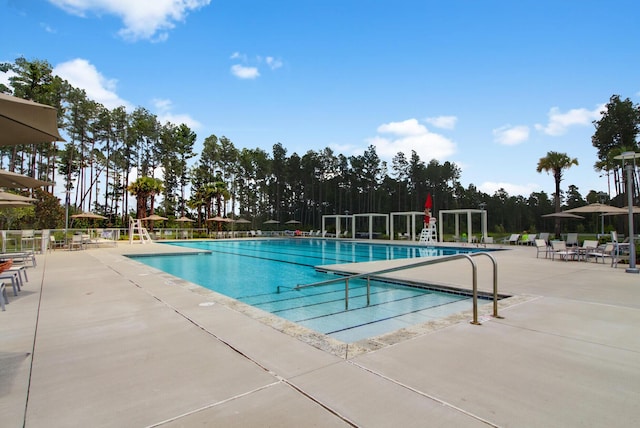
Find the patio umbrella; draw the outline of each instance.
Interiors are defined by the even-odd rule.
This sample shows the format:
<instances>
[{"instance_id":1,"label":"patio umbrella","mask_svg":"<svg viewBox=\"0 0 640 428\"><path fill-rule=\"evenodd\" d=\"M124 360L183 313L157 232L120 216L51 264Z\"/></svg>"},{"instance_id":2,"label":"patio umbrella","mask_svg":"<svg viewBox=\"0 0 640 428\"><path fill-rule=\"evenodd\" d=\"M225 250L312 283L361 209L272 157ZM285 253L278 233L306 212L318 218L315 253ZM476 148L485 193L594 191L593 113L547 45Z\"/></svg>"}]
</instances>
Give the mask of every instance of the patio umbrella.
<instances>
[{"instance_id":1,"label":"patio umbrella","mask_svg":"<svg viewBox=\"0 0 640 428\"><path fill-rule=\"evenodd\" d=\"M227 221L225 219L225 218L218 216L214 216L216 217L211 217L206 219L206 221L223 222Z\"/></svg>"},{"instance_id":2,"label":"patio umbrella","mask_svg":"<svg viewBox=\"0 0 640 428\"><path fill-rule=\"evenodd\" d=\"M47 182L23 175L8 171L4 170L0 170L0 187L11 188L34 188L53 185L54 183Z\"/></svg>"},{"instance_id":3,"label":"patio umbrella","mask_svg":"<svg viewBox=\"0 0 640 428\"><path fill-rule=\"evenodd\" d=\"M8 192L0 191L0 201L13 201L28 202L32 202L36 200L36 199L29 197L24 196Z\"/></svg>"},{"instance_id":4,"label":"patio umbrella","mask_svg":"<svg viewBox=\"0 0 640 428\"><path fill-rule=\"evenodd\" d=\"M284 223L286 224L301 224L301 222L296 220L290 220L286 222Z\"/></svg>"},{"instance_id":5,"label":"patio umbrella","mask_svg":"<svg viewBox=\"0 0 640 428\"><path fill-rule=\"evenodd\" d=\"M249 224L252 222L248 220L243 218L238 218L235 222L238 224Z\"/></svg>"},{"instance_id":6,"label":"patio umbrella","mask_svg":"<svg viewBox=\"0 0 640 428\"><path fill-rule=\"evenodd\" d=\"M604 213L602 215L610 216L611 215L615 215L628 214L628 206L626 206L622 208L624 211L624 212ZM637 214L640 213L640 207L636 206L633 206L632 209L633 214Z\"/></svg>"},{"instance_id":7,"label":"patio umbrella","mask_svg":"<svg viewBox=\"0 0 640 428\"><path fill-rule=\"evenodd\" d=\"M279 224L279 221L272 219L265 221L264 224Z\"/></svg>"},{"instance_id":8,"label":"patio umbrella","mask_svg":"<svg viewBox=\"0 0 640 428\"><path fill-rule=\"evenodd\" d=\"M0 201L0 208L11 208L26 207L33 206L33 205L27 202L21 201L1 200Z\"/></svg>"},{"instance_id":9,"label":"patio umbrella","mask_svg":"<svg viewBox=\"0 0 640 428\"><path fill-rule=\"evenodd\" d=\"M584 219L584 217L574 214L564 211L566 212L559 212L543 215L540 217L547 218L556 218L577 219Z\"/></svg>"},{"instance_id":10,"label":"patio umbrella","mask_svg":"<svg viewBox=\"0 0 640 428\"><path fill-rule=\"evenodd\" d=\"M71 218L76 219L106 219L107 217L91 212L84 212L86 213L82 213L76 214L71 216Z\"/></svg>"},{"instance_id":11,"label":"patio umbrella","mask_svg":"<svg viewBox=\"0 0 640 428\"><path fill-rule=\"evenodd\" d=\"M593 203L588 205L564 211L566 213L601 213L621 214L628 213L628 211L621 208L599 203Z\"/></svg>"},{"instance_id":12,"label":"patio umbrella","mask_svg":"<svg viewBox=\"0 0 640 428\"><path fill-rule=\"evenodd\" d=\"M57 123L57 110L53 107L37 103L5 94L0 94L0 146L9 146L27 144L33 144L57 141L66 141L59 135Z\"/></svg>"},{"instance_id":13,"label":"patio umbrella","mask_svg":"<svg viewBox=\"0 0 640 428\"><path fill-rule=\"evenodd\" d=\"M140 219L140 220L157 221L167 220L167 218L154 214L153 214L146 217Z\"/></svg>"},{"instance_id":14,"label":"patio umbrella","mask_svg":"<svg viewBox=\"0 0 640 428\"><path fill-rule=\"evenodd\" d=\"M175 221L180 222L194 222L196 221L185 216L183 216L181 217L176 219Z\"/></svg>"}]
</instances>

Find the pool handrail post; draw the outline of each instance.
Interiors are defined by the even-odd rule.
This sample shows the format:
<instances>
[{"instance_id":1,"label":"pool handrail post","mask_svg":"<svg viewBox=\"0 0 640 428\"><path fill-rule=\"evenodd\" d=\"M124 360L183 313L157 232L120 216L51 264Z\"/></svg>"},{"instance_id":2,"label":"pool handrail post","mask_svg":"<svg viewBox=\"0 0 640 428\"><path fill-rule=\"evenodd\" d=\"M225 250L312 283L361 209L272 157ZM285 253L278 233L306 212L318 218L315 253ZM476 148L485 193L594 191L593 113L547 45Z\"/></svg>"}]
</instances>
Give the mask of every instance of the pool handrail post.
<instances>
[{"instance_id":1,"label":"pool handrail post","mask_svg":"<svg viewBox=\"0 0 640 428\"><path fill-rule=\"evenodd\" d=\"M348 310L348 283L349 279L367 277L368 282L371 275L378 275L407 269L435 264L457 259L466 258L472 264L472 282L473 316L472 324L477 325L482 325L478 322L477 281L477 266L471 257L483 254L489 257L493 264L493 316L496 318L503 318L498 315L497 299L498 295L497 288L497 262L494 257L485 252L476 252L478 253L456 254L427 260L407 265L393 267L377 271L365 273L349 275L345 277L322 281L310 284L298 284L292 289L296 290L313 286L326 285L338 282L345 281L345 309ZM368 300L369 298L369 289L368 291Z\"/></svg>"},{"instance_id":2,"label":"pool handrail post","mask_svg":"<svg viewBox=\"0 0 640 428\"><path fill-rule=\"evenodd\" d=\"M498 315L498 273L497 262L495 258L491 254L484 252L479 252L475 253L471 253L472 257L479 255L486 255L492 261L493 267L493 312L492 317L500 319L504 319L504 317Z\"/></svg>"},{"instance_id":3,"label":"pool handrail post","mask_svg":"<svg viewBox=\"0 0 640 428\"><path fill-rule=\"evenodd\" d=\"M348 309L349 292L348 294L349 287L349 277L345 278L345 310L349 310Z\"/></svg>"}]
</instances>

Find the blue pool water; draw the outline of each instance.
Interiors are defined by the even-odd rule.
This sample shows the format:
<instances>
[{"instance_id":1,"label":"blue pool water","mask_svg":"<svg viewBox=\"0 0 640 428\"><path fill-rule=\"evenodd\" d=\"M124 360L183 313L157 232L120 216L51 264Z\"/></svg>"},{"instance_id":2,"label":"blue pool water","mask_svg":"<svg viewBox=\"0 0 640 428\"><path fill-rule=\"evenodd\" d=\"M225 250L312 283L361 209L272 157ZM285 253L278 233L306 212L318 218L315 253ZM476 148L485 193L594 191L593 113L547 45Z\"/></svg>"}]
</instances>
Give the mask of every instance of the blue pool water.
<instances>
[{"instance_id":1,"label":"blue pool water","mask_svg":"<svg viewBox=\"0 0 640 428\"><path fill-rule=\"evenodd\" d=\"M342 341L350 342L390 332L400 328L442 317L471 307L470 298L466 296L382 282L371 281L371 303L366 305L366 283L362 281L350 281L349 310L345 310L344 295L344 282L292 291L295 286L336 278L331 274L317 272L313 267L321 265L412 258L454 254L473 251L473 249L398 246L322 239L261 239L257 240L172 242L166 244L205 250L209 253L132 257L140 262L233 298Z\"/></svg>"}]
</instances>

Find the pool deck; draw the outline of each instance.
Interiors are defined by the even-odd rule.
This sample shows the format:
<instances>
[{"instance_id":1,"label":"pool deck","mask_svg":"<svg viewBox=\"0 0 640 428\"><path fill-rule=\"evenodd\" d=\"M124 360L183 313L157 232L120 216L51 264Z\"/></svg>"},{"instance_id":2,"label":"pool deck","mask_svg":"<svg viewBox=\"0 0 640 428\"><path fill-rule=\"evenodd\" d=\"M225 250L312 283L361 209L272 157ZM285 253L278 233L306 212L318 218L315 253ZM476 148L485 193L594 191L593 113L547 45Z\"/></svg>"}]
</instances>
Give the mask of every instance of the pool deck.
<instances>
[{"instance_id":1,"label":"pool deck","mask_svg":"<svg viewBox=\"0 0 640 428\"><path fill-rule=\"evenodd\" d=\"M609 264L537 259L535 247L495 245L508 250L492 253L498 262L499 292L515 296L500 303L501 320L482 314L482 325L471 325L469 314L352 346L327 343L313 334L246 309L241 305L127 258L122 255L181 250L158 244L121 244L117 247L71 251L58 250L37 256L38 267L28 269L29 281L16 298L8 288L10 305L0 315L0 427L180 427L203 426L248 427L354 426L363 427L471 427L640 426L640 275L626 273L623 265L613 269ZM470 285L471 269L467 259L401 273L407 279L430 277L436 282ZM477 257L479 288L491 290L490 258Z\"/></svg>"}]
</instances>

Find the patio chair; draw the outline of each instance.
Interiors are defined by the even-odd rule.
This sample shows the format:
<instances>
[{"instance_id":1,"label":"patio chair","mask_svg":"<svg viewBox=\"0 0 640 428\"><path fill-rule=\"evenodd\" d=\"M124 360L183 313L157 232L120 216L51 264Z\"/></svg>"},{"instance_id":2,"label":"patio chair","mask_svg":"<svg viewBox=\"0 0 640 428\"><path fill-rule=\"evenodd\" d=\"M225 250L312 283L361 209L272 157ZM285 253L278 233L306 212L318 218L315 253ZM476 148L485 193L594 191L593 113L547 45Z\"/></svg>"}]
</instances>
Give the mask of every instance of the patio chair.
<instances>
[{"instance_id":1,"label":"patio chair","mask_svg":"<svg viewBox=\"0 0 640 428\"><path fill-rule=\"evenodd\" d=\"M71 241L69 244L69 250L73 250L74 246L80 249L84 249L84 242L83 235L79 234L74 234L72 237Z\"/></svg>"},{"instance_id":2,"label":"patio chair","mask_svg":"<svg viewBox=\"0 0 640 428\"><path fill-rule=\"evenodd\" d=\"M14 296L18 296L18 291L22 290L20 285L21 279L17 271L9 271L13 264L13 260L8 260L0 264L0 279L9 279L11 282L14 294Z\"/></svg>"},{"instance_id":3,"label":"patio chair","mask_svg":"<svg viewBox=\"0 0 640 428\"><path fill-rule=\"evenodd\" d=\"M606 258L611 258L615 249L615 244L611 243L607 243L605 246L601 245L592 251L587 253L586 257L590 258L591 257L595 258L596 263L598 262L598 258L602 259L603 264L605 259Z\"/></svg>"},{"instance_id":4,"label":"patio chair","mask_svg":"<svg viewBox=\"0 0 640 428\"><path fill-rule=\"evenodd\" d=\"M549 238L550 234L547 232L542 232L541 234L540 232L538 239L543 239L549 246Z\"/></svg>"},{"instance_id":5,"label":"patio chair","mask_svg":"<svg viewBox=\"0 0 640 428\"><path fill-rule=\"evenodd\" d=\"M628 240L626 238L624 243L620 243L614 244L614 251L612 251L611 264L612 267L616 267L619 262L630 263L630 250Z\"/></svg>"},{"instance_id":6,"label":"patio chair","mask_svg":"<svg viewBox=\"0 0 640 428\"><path fill-rule=\"evenodd\" d=\"M557 254L561 260L568 261L570 257L571 259L575 259L577 252L573 250L567 248L565 241L551 241L552 251L552 260L555 260L555 255Z\"/></svg>"},{"instance_id":7,"label":"patio chair","mask_svg":"<svg viewBox=\"0 0 640 428\"><path fill-rule=\"evenodd\" d=\"M22 230L21 233L21 251L28 250L34 251L35 240L35 237L34 230Z\"/></svg>"},{"instance_id":8,"label":"patio chair","mask_svg":"<svg viewBox=\"0 0 640 428\"><path fill-rule=\"evenodd\" d=\"M34 267L36 266L36 258L34 252L27 251L25 252L18 252L0 253L0 261L4 261L11 260L15 263L22 263L26 266L26 263L31 263L31 266Z\"/></svg>"},{"instance_id":9,"label":"patio chair","mask_svg":"<svg viewBox=\"0 0 640 428\"><path fill-rule=\"evenodd\" d=\"M570 247L576 246L580 245L578 243L578 234L576 233L569 233L567 234L566 245Z\"/></svg>"},{"instance_id":10,"label":"patio chair","mask_svg":"<svg viewBox=\"0 0 640 428\"><path fill-rule=\"evenodd\" d=\"M577 246L578 259L582 258L586 261L587 261L589 253L595 251L598 247L598 241L594 240L584 240L582 246L578 247Z\"/></svg>"},{"instance_id":11,"label":"patio chair","mask_svg":"<svg viewBox=\"0 0 640 428\"><path fill-rule=\"evenodd\" d=\"M546 259L553 250L543 239L536 239L535 241L536 253L536 258L539 258L539 253L544 253Z\"/></svg>"},{"instance_id":12,"label":"patio chair","mask_svg":"<svg viewBox=\"0 0 640 428\"><path fill-rule=\"evenodd\" d=\"M6 311L6 307L4 306L8 303L8 299L6 291L5 284L2 282L0 282L0 307L2 311Z\"/></svg>"}]
</instances>

